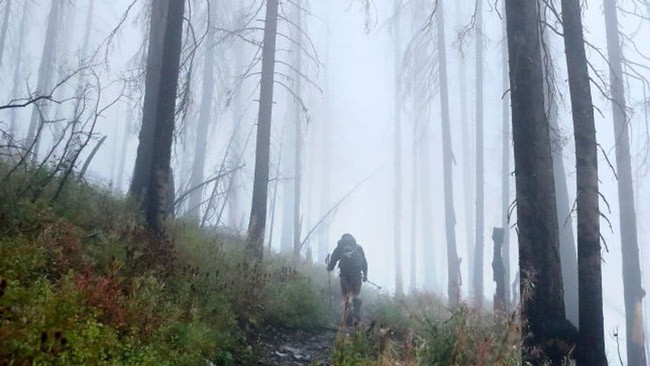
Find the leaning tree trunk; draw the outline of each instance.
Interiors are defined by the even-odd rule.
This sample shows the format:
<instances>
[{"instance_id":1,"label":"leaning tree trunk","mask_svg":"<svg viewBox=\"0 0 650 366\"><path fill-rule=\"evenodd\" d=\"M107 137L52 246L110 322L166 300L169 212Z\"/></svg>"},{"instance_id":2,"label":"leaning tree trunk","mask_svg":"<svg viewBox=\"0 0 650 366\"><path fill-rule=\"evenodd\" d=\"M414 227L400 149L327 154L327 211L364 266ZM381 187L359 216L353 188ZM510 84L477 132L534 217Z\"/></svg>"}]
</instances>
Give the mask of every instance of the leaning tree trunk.
<instances>
[{"instance_id":1,"label":"leaning tree trunk","mask_svg":"<svg viewBox=\"0 0 650 366\"><path fill-rule=\"evenodd\" d=\"M12 0L6 0L5 11L4 18L1 31L0 32L0 66L2 65L3 57L6 44L9 22L11 15ZM17 41L22 43L22 38Z\"/></svg>"},{"instance_id":2,"label":"leaning tree trunk","mask_svg":"<svg viewBox=\"0 0 650 366\"><path fill-rule=\"evenodd\" d=\"M212 114L212 110L214 97L215 83L214 75L215 41L214 30L210 29L208 32L204 57L203 81L202 85L201 102L199 112L198 124L196 132L196 142L194 148L194 158L192 162L192 169L190 175L190 187L201 187L196 189L190 194L188 211L189 217L198 222L201 215L201 207L203 199L203 188L205 165L207 152L208 136L211 122L217 119ZM210 18L215 21L214 17L211 14Z\"/></svg>"},{"instance_id":3,"label":"leaning tree trunk","mask_svg":"<svg viewBox=\"0 0 650 366\"><path fill-rule=\"evenodd\" d=\"M161 74L164 32L166 23L160 19L166 19L170 0L160 0L152 2L152 8L150 18L150 26L147 58L146 63L145 90L144 103L142 115L142 123L139 135L139 141L132 179L130 184L129 193L140 205L149 200L149 193L147 189L149 184L154 151L154 132L156 125L156 116L159 90L161 83Z\"/></svg>"},{"instance_id":4,"label":"leaning tree trunk","mask_svg":"<svg viewBox=\"0 0 650 366\"><path fill-rule=\"evenodd\" d=\"M45 42L43 48L38 74L37 93L45 95L51 92L54 69L56 62L56 49L62 26L62 15L65 4L65 0L53 0L51 3L46 32ZM35 103L32 109L32 113L26 141L26 147L32 147L31 153L35 159L37 157L39 144L38 139L43 126L44 118L47 118L47 100L43 103Z\"/></svg>"},{"instance_id":5,"label":"leaning tree trunk","mask_svg":"<svg viewBox=\"0 0 650 366\"><path fill-rule=\"evenodd\" d=\"M180 59L182 44L183 17L185 0L169 0L168 8L164 31L162 58L159 93L157 97L153 146L153 156L147 191L149 192L149 198L144 204L147 226L159 235L164 233L166 217L169 210L169 204L173 192L171 170L170 166L175 114L175 110L180 64Z\"/></svg>"},{"instance_id":6,"label":"leaning tree trunk","mask_svg":"<svg viewBox=\"0 0 650 366\"><path fill-rule=\"evenodd\" d=\"M555 346L559 334L555 334L555 330L569 328L565 320L559 252L559 239L555 198L549 129L544 103L543 68L539 30L539 16L537 0L506 0L506 6L512 115L512 125L515 161L517 216L517 225L519 237L519 256L522 315L526 325L523 332L528 336L524 337L523 360L537 365L543 363L543 354L552 358L553 364L560 364L562 355ZM540 349L543 353L533 352L534 348Z\"/></svg>"},{"instance_id":7,"label":"leaning tree trunk","mask_svg":"<svg viewBox=\"0 0 650 366\"><path fill-rule=\"evenodd\" d=\"M576 358L577 366L595 366L608 365L605 353L603 312L601 258L599 218L598 163L596 134L588 68L584 41L580 0L562 0L562 21L572 109L576 152L577 206L579 305L579 334Z\"/></svg>"},{"instance_id":8,"label":"leaning tree trunk","mask_svg":"<svg viewBox=\"0 0 650 366\"><path fill-rule=\"evenodd\" d=\"M622 253L624 298L626 318L626 341L628 362L630 366L646 365L645 344L642 300L646 292L642 287L634 199L628 129L628 120L626 114L626 104L623 80L621 45L619 36L616 0L604 0L604 8L608 55L609 59L614 129L616 162L618 174L619 215Z\"/></svg>"},{"instance_id":9,"label":"leaning tree trunk","mask_svg":"<svg viewBox=\"0 0 650 366\"><path fill-rule=\"evenodd\" d=\"M266 220L268 183L269 173L270 137L271 128L275 58L278 10L278 0L267 0L264 36L262 55L262 73L260 89L260 102L258 118L255 160L255 168L253 186L253 193L247 240L247 248L254 258L261 260L263 256L263 249Z\"/></svg>"},{"instance_id":10,"label":"leaning tree trunk","mask_svg":"<svg viewBox=\"0 0 650 366\"><path fill-rule=\"evenodd\" d=\"M476 60L476 157L476 192L475 247L472 288L473 296L476 301L481 302L484 295L483 287L484 283L483 275L484 255L484 165L483 156L483 49L484 45L483 38L483 29L482 0L477 0L476 13Z\"/></svg>"},{"instance_id":11,"label":"leaning tree trunk","mask_svg":"<svg viewBox=\"0 0 650 366\"><path fill-rule=\"evenodd\" d=\"M454 199L452 179L453 179L452 173L453 155L451 139L449 105L445 34L444 22L443 1L439 1L436 11L437 19L437 41L439 61L438 65L441 102L442 120L443 162L444 190L445 212L445 222L447 246L448 282L448 296L451 304L456 304L460 299L460 262L457 255L455 231L455 224Z\"/></svg>"},{"instance_id":12,"label":"leaning tree trunk","mask_svg":"<svg viewBox=\"0 0 650 366\"><path fill-rule=\"evenodd\" d=\"M401 98L401 84L400 80L401 74L400 29L400 14L401 0L394 0L394 13L393 32L394 54L394 160L394 203L393 210L394 219L393 226L394 236L393 240L394 246L395 276L396 294L403 294L403 283L401 263L401 229L402 207L401 203L402 197L402 171L401 162L402 158L401 153L401 111L402 107Z\"/></svg>"}]
</instances>

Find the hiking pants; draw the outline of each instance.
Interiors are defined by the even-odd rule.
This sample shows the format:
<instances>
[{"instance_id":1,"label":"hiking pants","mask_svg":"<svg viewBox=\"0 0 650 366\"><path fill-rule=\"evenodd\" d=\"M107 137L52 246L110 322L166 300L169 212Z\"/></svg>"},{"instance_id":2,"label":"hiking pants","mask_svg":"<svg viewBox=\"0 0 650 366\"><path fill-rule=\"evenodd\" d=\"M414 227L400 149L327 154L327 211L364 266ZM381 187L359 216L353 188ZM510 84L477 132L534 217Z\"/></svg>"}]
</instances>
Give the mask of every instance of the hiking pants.
<instances>
[{"instance_id":1,"label":"hiking pants","mask_svg":"<svg viewBox=\"0 0 650 366\"><path fill-rule=\"evenodd\" d=\"M341 273L340 276L341 291L344 298L348 295L350 295L355 298L359 296L362 282L360 273L355 274L351 274Z\"/></svg>"}]
</instances>

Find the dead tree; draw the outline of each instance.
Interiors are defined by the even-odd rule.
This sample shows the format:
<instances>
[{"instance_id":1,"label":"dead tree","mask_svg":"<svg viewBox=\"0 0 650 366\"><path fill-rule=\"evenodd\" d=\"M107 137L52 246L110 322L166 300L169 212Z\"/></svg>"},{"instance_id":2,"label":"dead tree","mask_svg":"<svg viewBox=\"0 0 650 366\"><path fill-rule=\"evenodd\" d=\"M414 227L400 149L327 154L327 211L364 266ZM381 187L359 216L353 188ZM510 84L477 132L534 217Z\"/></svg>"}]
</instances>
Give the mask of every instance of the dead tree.
<instances>
[{"instance_id":1,"label":"dead tree","mask_svg":"<svg viewBox=\"0 0 650 366\"><path fill-rule=\"evenodd\" d=\"M566 321L562 293L562 281L559 255L559 241L551 151L548 122L545 110L544 96L542 51L539 29L540 19L537 0L506 0L506 6L513 136L515 161L517 216L517 226L519 237L519 257L522 316L525 322L523 352L523 361L540 366L548 356L553 365L559 365L564 355L557 346L563 338L571 338L571 324Z\"/></svg>"},{"instance_id":2,"label":"dead tree","mask_svg":"<svg viewBox=\"0 0 650 366\"><path fill-rule=\"evenodd\" d=\"M607 38L607 50L609 59L611 94L613 113L616 163L618 179L619 216L620 226L624 299L626 318L626 342L628 365L633 366L647 365L643 324L643 307L642 302L645 292L642 286L634 198L629 140L627 109L622 66L623 58L619 33L618 15L615 0L604 0L605 25Z\"/></svg>"},{"instance_id":3,"label":"dead tree","mask_svg":"<svg viewBox=\"0 0 650 366\"><path fill-rule=\"evenodd\" d=\"M278 0L267 0L262 58L262 72L260 90L260 101L258 117L253 188L253 193L247 239L247 247L252 256L260 261L263 257L264 245L264 238L266 223L267 199L269 172L270 139L273 97L276 41L278 13Z\"/></svg>"},{"instance_id":4,"label":"dead tree","mask_svg":"<svg viewBox=\"0 0 650 366\"><path fill-rule=\"evenodd\" d=\"M493 259L492 263L493 275L493 279L496 284L496 289L493 301L495 314L503 314L506 310L506 300L507 282L505 282L505 273L504 261L502 257L502 248L504 241L504 228L493 228L492 239L494 244L493 249Z\"/></svg>"},{"instance_id":5,"label":"dead tree","mask_svg":"<svg viewBox=\"0 0 650 366\"><path fill-rule=\"evenodd\" d=\"M455 305L460 299L460 262L457 253L455 231L455 218L453 186L452 180L453 176L452 165L453 167L453 155L451 137L449 107L449 96L447 74L446 48L444 18L443 1L439 1L436 10L438 58L438 62L440 93L443 149L442 153L443 157L443 167L446 239L447 243L448 285L447 291L450 303Z\"/></svg>"},{"instance_id":6,"label":"dead tree","mask_svg":"<svg viewBox=\"0 0 650 366\"><path fill-rule=\"evenodd\" d=\"M504 273L503 273L505 285L504 293L506 304L510 304L511 299L509 286L510 282L510 223L509 218L510 196L510 153L511 149L510 120L510 103L508 98L504 97L502 101L502 195L501 199L502 209L502 227L504 231L501 255L503 259ZM507 32L505 19L502 25L503 44L502 47L502 59L503 63L502 76L503 90L509 90L508 67Z\"/></svg>"},{"instance_id":7,"label":"dead tree","mask_svg":"<svg viewBox=\"0 0 650 366\"><path fill-rule=\"evenodd\" d=\"M9 21L11 17L12 0L6 0L4 11L5 11L4 16L2 27L0 31L0 66L2 65L3 59L4 51L6 47L6 42L9 25ZM23 42L20 39L19 42Z\"/></svg>"},{"instance_id":8,"label":"dead tree","mask_svg":"<svg viewBox=\"0 0 650 366\"><path fill-rule=\"evenodd\" d=\"M401 0L394 0L394 17L392 26L394 51L394 104L393 108L394 118L394 182L393 213L394 217L393 228L394 262L395 260L395 277L396 293L399 295L404 293L401 262L402 258L401 242L402 194L402 182L401 129L401 115L402 109L401 96L401 63L400 36Z\"/></svg>"},{"instance_id":9,"label":"dead tree","mask_svg":"<svg viewBox=\"0 0 650 366\"><path fill-rule=\"evenodd\" d=\"M582 25L581 5L579 0L562 0L562 21L573 118L576 153L577 206L578 249L579 311L579 335L576 357L577 365L592 366L608 365L605 353L603 314L601 256L599 219L598 160L596 134L588 68Z\"/></svg>"}]
</instances>

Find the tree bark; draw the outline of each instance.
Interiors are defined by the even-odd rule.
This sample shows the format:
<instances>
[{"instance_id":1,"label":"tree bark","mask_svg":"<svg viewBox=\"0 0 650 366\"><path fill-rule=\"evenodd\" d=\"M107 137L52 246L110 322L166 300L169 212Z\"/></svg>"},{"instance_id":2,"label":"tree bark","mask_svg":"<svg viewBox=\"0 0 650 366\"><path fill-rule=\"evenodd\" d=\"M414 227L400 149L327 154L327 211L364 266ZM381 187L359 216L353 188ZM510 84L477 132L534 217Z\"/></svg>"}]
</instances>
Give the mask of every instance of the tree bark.
<instances>
[{"instance_id":1,"label":"tree bark","mask_svg":"<svg viewBox=\"0 0 650 366\"><path fill-rule=\"evenodd\" d=\"M619 36L616 0L604 0L604 9L607 40L607 47L610 70L610 79L613 114L616 162L618 177L619 218L620 226L623 273L623 284L626 321L626 342L628 365L633 366L646 365L645 342L642 300L646 293L642 287L634 199L629 141L628 124L622 67L622 54Z\"/></svg>"},{"instance_id":2,"label":"tree bark","mask_svg":"<svg viewBox=\"0 0 650 366\"><path fill-rule=\"evenodd\" d=\"M556 340L565 334L570 327L566 324L562 294L562 282L559 252L559 241L548 121L545 113L542 60L538 5L536 0L506 0L506 7L512 115L512 126L514 146L517 208L517 224L519 236L519 256L522 315L526 325L522 333L531 335L524 337L523 361L538 365L543 363L545 357L550 358L553 365L559 365L564 355L556 346ZM532 352L536 347L543 353Z\"/></svg>"},{"instance_id":3,"label":"tree bark","mask_svg":"<svg viewBox=\"0 0 650 366\"><path fill-rule=\"evenodd\" d=\"M505 269L501 255L504 238L504 229L494 227L492 237L494 243L493 250L493 259L492 263L493 275L493 279L496 285L496 289L493 301L494 310L495 314L504 314L506 310L506 292L508 287L504 274Z\"/></svg>"},{"instance_id":4,"label":"tree bark","mask_svg":"<svg viewBox=\"0 0 650 366\"><path fill-rule=\"evenodd\" d=\"M262 260L266 218L269 169L270 137L271 127L274 79L275 57L278 10L278 0L267 0L263 48L262 55L262 77L260 89L260 102L258 118L255 159L255 166L251 212L248 229L247 247L252 256L258 260Z\"/></svg>"},{"instance_id":5,"label":"tree bark","mask_svg":"<svg viewBox=\"0 0 650 366\"><path fill-rule=\"evenodd\" d=\"M401 0L394 0L393 9L394 14L393 31L394 63L394 104L393 108L394 118L394 192L393 213L394 217L393 234L395 270L395 282L396 294L400 295L404 293L402 271L401 230L402 208L401 202L402 200L402 169L401 162L402 158L401 153L401 112L402 108L401 97L401 66L400 35Z\"/></svg>"},{"instance_id":6,"label":"tree bark","mask_svg":"<svg viewBox=\"0 0 650 366\"><path fill-rule=\"evenodd\" d=\"M170 164L172 143L174 129L175 111L182 43L182 29L185 0L168 0L164 12L166 16L162 26L162 48L159 74L156 78L159 82L155 99L155 113L152 117L153 124L152 129L151 151L143 152L151 157L149 180L146 184L147 200L142 202L148 227L159 236L164 235L166 216L167 218L172 181ZM155 6L152 9L152 18L154 18L159 9ZM150 40L150 50L152 42L157 43L153 36ZM155 69L148 69L146 73L155 72ZM145 110L147 106L147 100L145 96ZM146 128L143 120L142 130ZM153 2L156 6L163 3ZM142 138L139 144L143 144Z\"/></svg>"},{"instance_id":7,"label":"tree bark","mask_svg":"<svg viewBox=\"0 0 650 366\"><path fill-rule=\"evenodd\" d=\"M484 219L483 215L484 209L484 172L483 149L483 51L484 44L483 39L483 29L482 0L477 0L476 4L476 50L475 48L476 57L475 61L476 65L476 183L476 202L474 270L473 272L472 291L475 301L482 302L484 295L484 280L483 276L484 266Z\"/></svg>"},{"instance_id":8,"label":"tree bark","mask_svg":"<svg viewBox=\"0 0 650 366\"><path fill-rule=\"evenodd\" d=\"M600 233L599 221L598 162L596 134L588 68L582 26L581 5L579 0L562 0L562 21L571 100L576 151L577 187L578 269L579 293L579 334L576 358L578 366L591 366L608 365L605 353L602 288Z\"/></svg>"},{"instance_id":9,"label":"tree bark","mask_svg":"<svg viewBox=\"0 0 650 366\"><path fill-rule=\"evenodd\" d=\"M147 60L146 65L145 90L142 123L139 135L139 140L133 174L129 190L129 195L142 205L149 200L149 193L147 189L149 184L154 150L154 132L156 125L156 117L158 97L161 81L162 60L165 25L170 0L160 0L152 2Z\"/></svg>"},{"instance_id":10,"label":"tree bark","mask_svg":"<svg viewBox=\"0 0 650 366\"><path fill-rule=\"evenodd\" d=\"M457 255L455 231L455 222L454 199L452 179L453 179L452 172L453 155L450 126L448 85L447 76L446 47L444 21L443 1L439 1L437 11L437 40L439 63L438 62L442 118L443 163L445 213L445 221L447 248L448 280L448 286L447 291L450 303L455 306L460 300L460 262Z\"/></svg>"}]
</instances>

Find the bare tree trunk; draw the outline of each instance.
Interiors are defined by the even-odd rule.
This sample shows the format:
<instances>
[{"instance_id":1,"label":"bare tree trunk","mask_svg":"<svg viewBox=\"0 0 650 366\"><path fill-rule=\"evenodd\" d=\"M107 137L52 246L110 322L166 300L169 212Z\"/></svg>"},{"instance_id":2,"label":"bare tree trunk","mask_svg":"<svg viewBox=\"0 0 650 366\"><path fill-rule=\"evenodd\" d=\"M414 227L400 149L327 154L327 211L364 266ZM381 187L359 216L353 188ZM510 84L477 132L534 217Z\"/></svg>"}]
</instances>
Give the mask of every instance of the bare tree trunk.
<instances>
[{"instance_id":1,"label":"bare tree trunk","mask_svg":"<svg viewBox=\"0 0 650 366\"><path fill-rule=\"evenodd\" d=\"M421 208L422 252L424 267L424 289L431 292L439 288L440 280L437 276L435 265L435 258L438 254L436 248L432 225L433 219L433 211L432 204L433 200L432 189L433 181L432 177L431 140L431 132L429 126L425 126L420 146L421 151L420 155L421 167Z\"/></svg>"},{"instance_id":2,"label":"bare tree trunk","mask_svg":"<svg viewBox=\"0 0 650 366\"><path fill-rule=\"evenodd\" d=\"M394 0L394 13L393 32L394 54L394 155L394 205L393 209L394 221L394 247L395 277L396 295L404 294L401 261L401 225L402 207L401 203L402 197L402 171L401 162L402 158L401 153L401 111L402 107L401 98L401 71L400 30L401 4L401 0Z\"/></svg>"},{"instance_id":3,"label":"bare tree trunk","mask_svg":"<svg viewBox=\"0 0 650 366\"><path fill-rule=\"evenodd\" d=\"M473 199L474 193L472 189L473 178L472 173L472 148L471 135L469 129L469 124L467 101L467 86L466 64L465 55L460 51L459 72L459 89L460 111L463 157L463 180L464 214L465 239L467 254L467 275L469 279L472 275L474 270L474 230ZM462 1L456 1L456 7L458 23L462 23Z\"/></svg>"},{"instance_id":4,"label":"bare tree trunk","mask_svg":"<svg viewBox=\"0 0 650 366\"><path fill-rule=\"evenodd\" d=\"M448 286L447 290L450 304L457 304L460 300L460 262L457 255L455 231L455 219L453 186L452 181L453 177L452 166L453 154L451 138L449 110L449 101L447 75L446 47L444 21L443 2L439 0L437 11L437 40L439 63L438 62L441 103L442 119L443 163L445 214L445 221L447 248L448 276Z\"/></svg>"},{"instance_id":5,"label":"bare tree trunk","mask_svg":"<svg viewBox=\"0 0 650 366\"><path fill-rule=\"evenodd\" d=\"M475 249L472 293L475 301L482 302L484 295L484 281L483 277L484 263L484 219L483 215L484 211L484 172L483 149L483 51L484 44L483 39L483 29L482 0L477 0L476 5L476 57L475 61L476 65L476 183L476 190Z\"/></svg>"},{"instance_id":6,"label":"bare tree trunk","mask_svg":"<svg viewBox=\"0 0 650 366\"><path fill-rule=\"evenodd\" d=\"M6 47L6 42L8 30L9 22L11 15L12 0L6 0L4 18L2 28L0 32L0 66L2 65L3 59L4 51ZM17 41L22 43L22 40Z\"/></svg>"},{"instance_id":7,"label":"bare tree trunk","mask_svg":"<svg viewBox=\"0 0 650 366\"><path fill-rule=\"evenodd\" d=\"M553 78L546 77L547 73L553 73L553 70L545 69L545 90L548 119L549 121L552 145L552 151L554 182L556 193L556 208L557 212L560 243L560 255L562 266L562 272L564 295L565 311L567 318L574 324L578 325L578 269L576 253L576 248L573 229L572 211L568 192L566 170L564 164L564 156L561 132L558 119L558 103L552 85L548 85L548 81ZM542 40L546 45L542 51L548 59L555 57L550 53L551 43L548 30L542 26ZM546 22L546 13L541 12L542 19ZM544 7L544 1L539 1L540 7Z\"/></svg>"},{"instance_id":8,"label":"bare tree trunk","mask_svg":"<svg viewBox=\"0 0 650 366\"><path fill-rule=\"evenodd\" d=\"M61 30L62 16L65 0L52 0L49 13L45 39L38 74L37 93L48 93L52 87L52 80L56 63L56 49ZM47 117L47 102L42 103L35 103L32 109L32 113L25 147L29 147L33 145L32 153L35 159L38 155L39 145L38 139L38 132L42 127L44 117Z\"/></svg>"},{"instance_id":9,"label":"bare tree trunk","mask_svg":"<svg viewBox=\"0 0 650 366\"><path fill-rule=\"evenodd\" d=\"M301 161L302 155L302 113L301 100L295 100L294 108L295 138L294 182L293 233L293 254L296 261L300 259L301 241L301 211L300 207L301 203L302 167ZM296 30L295 65L296 71L294 76L296 89L295 92L299 99L302 97L302 53L301 49L302 45L302 0L295 0L296 14Z\"/></svg>"},{"instance_id":10,"label":"bare tree trunk","mask_svg":"<svg viewBox=\"0 0 650 366\"><path fill-rule=\"evenodd\" d=\"M607 46L610 69L610 82L611 86L616 160L618 175L619 214L623 268L623 280L626 321L626 339L628 366L634 366L646 365L645 342L642 300L645 294L641 280L640 264L633 190L629 141L628 124L622 67L621 42L619 38L618 18L615 0L604 0L604 9L607 38Z\"/></svg>"},{"instance_id":11,"label":"bare tree trunk","mask_svg":"<svg viewBox=\"0 0 650 366\"><path fill-rule=\"evenodd\" d=\"M278 11L278 0L267 0L264 37L262 56L262 77L260 89L260 104L258 116L257 137L255 159L255 167L251 213L248 230L247 245L248 249L254 258L261 260L263 256L263 249L266 220L269 167L270 139L272 112L275 59L275 52Z\"/></svg>"},{"instance_id":12,"label":"bare tree trunk","mask_svg":"<svg viewBox=\"0 0 650 366\"><path fill-rule=\"evenodd\" d=\"M15 97L19 95L22 88L22 81L20 80L23 63L23 54L25 43L26 27L29 14L29 2L25 2L23 6L18 36L18 45L13 63L14 65L14 70L12 91L12 95ZM16 116L17 108L12 108L10 112L10 130L9 134L14 138L16 138L16 123L17 125Z\"/></svg>"},{"instance_id":13,"label":"bare tree trunk","mask_svg":"<svg viewBox=\"0 0 650 366\"><path fill-rule=\"evenodd\" d=\"M152 151L147 153L153 156L147 187L148 197L143 206L148 227L160 236L164 233L166 219L168 212L168 202L171 191L170 182L172 182L170 164L175 115L175 110L179 73L182 43L183 17L185 0L169 0L163 30L163 38L161 64L159 78L160 83L156 97L156 112L154 117L155 125L153 129ZM155 6L152 10L152 17L156 14ZM156 42L153 38L149 41Z\"/></svg>"},{"instance_id":14,"label":"bare tree trunk","mask_svg":"<svg viewBox=\"0 0 650 366\"><path fill-rule=\"evenodd\" d=\"M539 31L540 18L536 0L506 0L506 10L510 74L510 87L517 195L517 225L519 236L519 256L522 315L526 325L523 331L524 336L523 361L538 365L543 363L545 357L550 357L553 365L560 365L563 355L558 346L558 338L569 337L570 326L565 319L559 251L559 241L549 129L544 102L543 69ZM542 352L533 352L534 348Z\"/></svg>"},{"instance_id":15,"label":"bare tree trunk","mask_svg":"<svg viewBox=\"0 0 650 366\"><path fill-rule=\"evenodd\" d=\"M148 51L146 65L145 90L144 103L142 115L142 123L139 135L139 141L132 180L130 184L129 195L133 197L141 204L149 200L149 194L148 189L154 152L154 133L156 125L156 117L159 89L160 90L164 32L166 24L163 20L167 19L167 13L170 0L159 0L153 2L150 18L150 25Z\"/></svg>"},{"instance_id":16,"label":"bare tree trunk","mask_svg":"<svg viewBox=\"0 0 650 366\"><path fill-rule=\"evenodd\" d=\"M197 130L196 131L196 141L194 147L194 157L192 161L192 169L190 175L190 187L194 187L200 185L205 179L204 175L209 131L211 122L216 120L212 113L215 85L214 73L215 51L215 41L214 30L210 29L208 32L204 57L203 80ZM188 214L193 220L198 221L201 214L201 204L203 200L203 186L193 191L189 198L189 210ZM210 24L215 21L213 14L209 14L211 19ZM210 7L210 13L214 12L214 7Z\"/></svg>"},{"instance_id":17,"label":"bare tree trunk","mask_svg":"<svg viewBox=\"0 0 650 366\"><path fill-rule=\"evenodd\" d=\"M503 275L505 284L504 292L506 304L510 304L511 299L510 288L510 224L509 220L510 194L510 149L511 145L510 126L510 104L509 99L504 97L502 103L502 227L504 231L501 255L503 260L504 271ZM503 59L502 82L504 91L509 89L508 66L507 32L505 19L502 26L503 36L503 48L502 46Z\"/></svg>"},{"instance_id":18,"label":"bare tree trunk","mask_svg":"<svg viewBox=\"0 0 650 366\"><path fill-rule=\"evenodd\" d=\"M129 129L129 122L126 122L123 128L124 129L123 133L120 153L118 169L117 170L117 177L115 187L118 192L122 192L124 174L125 170L126 160L128 146L129 134L130 136Z\"/></svg>"},{"instance_id":19,"label":"bare tree trunk","mask_svg":"<svg viewBox=\"0 0 650 366\"><path fill-rule=\"evenodd\" d=\"M326 33L324 63L325 67L324 74L323 101L323 122L321 123L322 145L321 179L320 208L321 214L326 213L330 206L330 189L331 153L330 149L331 141L331 129L327 127L331 124L330 117L331 100L330 87L330 75L329 67L331 40L330 31L331 33L331 6L328 0L326 7L325 24L326 22ZM316 261L323 263L326 254L329 250L329 228L326 224L320 231L318 237L318 248Z\"/></svg>"},{"instance_id":20,"label":"bare tree trunk","mask_svg":"<svg viewBox=\"0 0 650 366\"><path fill-rule=\"evenodd\" d=\"M578 257L579 301L579 334L576 358L578 366L593 366L608 365L605 352L603 312L601 257L599 219L598 162L596 134L588 68L584 42L580 0L562 0L562 21L573 118L576 151L577 183Z\"/></svg>"},{"instance_id":21,"label":"bare tree trunk","mask_svg":"<svg viewBox=\"0 0 650 366\"><path fill-rule=\"evenodd\" d=\"M492 237L494 243L493 250L493 259L492 263L493 275L493 279L496 285L496 289L493 300L493 305L495 314L503 314L506 310L506 292L508 287L504 274L505 269L501 255L503 251L502 247L504 240L504 229L494 227Z\"/></svg>"},{"instance_id":22,"label":"bare tree trunk","mask_svg":"<svg viewBox=\"0 0 650 366\"><path fill-rule=\"evenodd\" d=\"M233 102L233 129L232 150L230 162L232 170L239 167L243 161L242 140L242 126L244 115L242 104L242 95L241 90L237 90ZM230 189L228 207L228 214L229 226L233 228L240 228L242 224L242 211L240 194L241 190L241 176L240 169L236 169L230 176L231 182L229 183ZM236 73L242 72L244 53L244 42L238 42L235 46L234 59ZM237 3L239 13L243 11L243 3L239 0Z\"/></svg>"}]
</instances>

